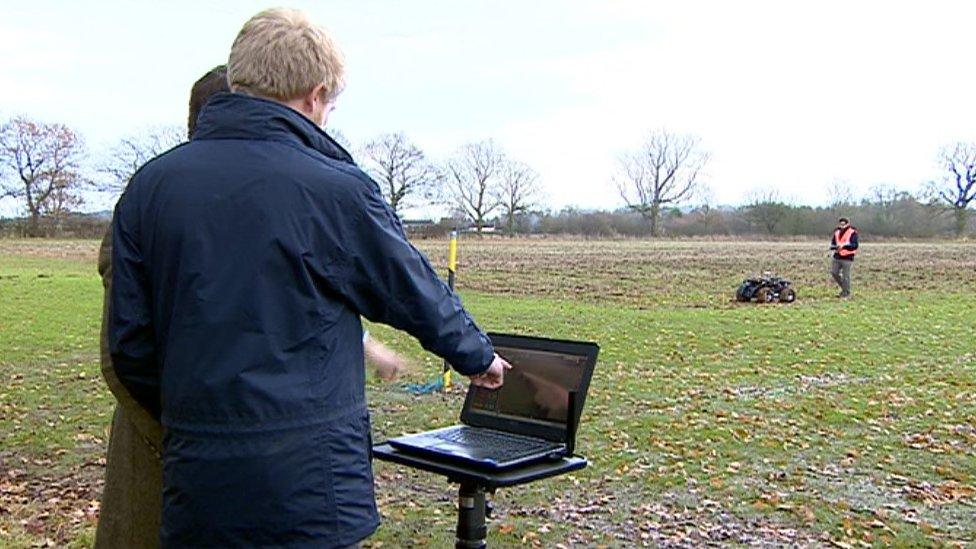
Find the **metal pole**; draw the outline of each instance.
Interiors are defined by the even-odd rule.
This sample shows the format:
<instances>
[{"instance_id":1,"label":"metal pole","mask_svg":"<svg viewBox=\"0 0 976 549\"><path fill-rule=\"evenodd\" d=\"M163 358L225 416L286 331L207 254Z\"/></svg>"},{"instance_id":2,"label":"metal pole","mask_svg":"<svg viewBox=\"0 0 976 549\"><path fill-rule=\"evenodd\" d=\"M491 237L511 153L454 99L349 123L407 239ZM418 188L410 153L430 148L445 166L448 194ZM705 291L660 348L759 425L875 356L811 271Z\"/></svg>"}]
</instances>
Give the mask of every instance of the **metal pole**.
<instances>
[{"instance_id":1,"label":"metal pole","mask_svg":"<svg viewBox=\"0 0 976 549\"><path fill-rule=\"evenodd\" d=\"M448 261L448 285L453 292L455 285L455 281L457 262L458 230L451 230L450 239ZM451 387L451 367L445 359L443 365L443 386L445 390Z\"/></svg>"},{"instance_id":2,"label":"metal pole","mask_svg":"<svg viewBox=\"0 0 976 549\"><path fill-rule=\"evenodd\" d=\"M458 515L455 549L483 549L487 547L486 539L487 535L486 514L486 499L484 487L470 481L462 481L459 488Z\"/></svg>"}]
</instances>

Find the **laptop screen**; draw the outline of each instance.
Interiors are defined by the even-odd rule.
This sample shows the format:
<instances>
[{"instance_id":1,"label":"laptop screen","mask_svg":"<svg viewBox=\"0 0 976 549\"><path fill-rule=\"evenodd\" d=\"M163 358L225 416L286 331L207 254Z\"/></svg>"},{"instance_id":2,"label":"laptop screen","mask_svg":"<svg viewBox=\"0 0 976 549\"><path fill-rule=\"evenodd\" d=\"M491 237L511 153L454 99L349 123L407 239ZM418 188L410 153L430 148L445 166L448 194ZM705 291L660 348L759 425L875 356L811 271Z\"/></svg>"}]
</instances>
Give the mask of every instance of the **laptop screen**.
<instances>
[{"instance_id":1,"label":"laptop screen","mask_svg":"<svg viewBox=\"0 0 976 549\"><path fill-rule=\"evenodd\" d=\"M567 420L568 401L569 391L579 391L587 357L582 355L532 349L503 347L496 344L495 351L512 365L512 369L506 372L503 388L496 390L489 390L474 386L469 390L473 391L470 402L471 410L483 415L522 421L528 420L542 424L564 427Z\"/></svg>"}]
</instances>

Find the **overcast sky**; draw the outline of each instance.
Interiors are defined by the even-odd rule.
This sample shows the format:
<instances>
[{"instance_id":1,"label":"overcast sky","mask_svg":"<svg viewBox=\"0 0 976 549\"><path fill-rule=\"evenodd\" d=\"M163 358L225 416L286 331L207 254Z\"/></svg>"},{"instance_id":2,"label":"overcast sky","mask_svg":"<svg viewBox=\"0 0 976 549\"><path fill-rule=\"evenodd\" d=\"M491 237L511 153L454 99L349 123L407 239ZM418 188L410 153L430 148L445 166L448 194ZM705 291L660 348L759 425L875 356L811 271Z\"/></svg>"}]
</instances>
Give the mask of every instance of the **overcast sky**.
<instances>
[{"instance_id":1,"label":"overcast sky","mask_svg":"<svg viewBox=\"0 0 976 549\"><path fill-rule=\"evenodd\" d=\"M357 144L382 132L403 131L434 158L445 158L466 141L491 138L540 173L550 205L610 208L623 205L609 181L620 153L639 145L648 131L657 128L696 135L711 158L705 175L715 203L738 204L754 187L771 186L798 203L823 204L828 184L844 179L860 194L880 183L911 191L939 174L935 156L942 145L959 140L976 141L976 44L973 39L976 2L760 1L603 2L599 1L346 1L289 2L335 33L348 65L347 86L328 124ZM225 61L236 32L251 15L276 3L241 1L94 2L4 1L0 21L0 120L16 114L69 124L83 134L94 152L121 136L152 124L185 124L189 85L210 68Z\"/></svg>"}]
</instances>

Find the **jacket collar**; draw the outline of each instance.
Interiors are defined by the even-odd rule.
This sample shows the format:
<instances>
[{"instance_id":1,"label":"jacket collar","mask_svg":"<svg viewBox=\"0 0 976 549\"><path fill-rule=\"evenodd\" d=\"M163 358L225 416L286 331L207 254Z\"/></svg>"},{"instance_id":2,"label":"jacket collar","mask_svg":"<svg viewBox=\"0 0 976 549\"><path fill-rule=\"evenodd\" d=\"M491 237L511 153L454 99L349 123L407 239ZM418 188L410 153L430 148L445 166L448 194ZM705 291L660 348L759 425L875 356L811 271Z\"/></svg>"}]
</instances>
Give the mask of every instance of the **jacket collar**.
<instances>
[{"instance_id":1,"label":"jacket collar","mask_svg":"<svg viewBox=\"0 0 976 549\"><path fill-rule=\"evenodd\" d=\"M307 118L289 107L273 101L243 94L223 92L216 94L206 103L199 116L193 140L222 139L243 139L284 141L311 148L331 158L348 163L354 163L351 155L320 128Z\"/></svg>"}]
</instances>

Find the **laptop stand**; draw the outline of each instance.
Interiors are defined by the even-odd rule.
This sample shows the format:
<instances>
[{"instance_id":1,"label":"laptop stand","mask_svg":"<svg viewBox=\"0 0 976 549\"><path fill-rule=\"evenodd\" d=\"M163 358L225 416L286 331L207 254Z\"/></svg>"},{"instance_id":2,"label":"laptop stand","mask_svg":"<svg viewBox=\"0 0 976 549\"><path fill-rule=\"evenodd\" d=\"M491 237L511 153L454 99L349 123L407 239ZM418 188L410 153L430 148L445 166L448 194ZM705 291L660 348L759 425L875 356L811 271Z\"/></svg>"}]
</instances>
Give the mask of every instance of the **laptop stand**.
<instances>
[{"instance_id":1,"label":"laptop stand","mask_svg":"<svg viewBox=\"0 0 976 549\"><path fill-rule=\"evenodd\" d=\"M532 463L519 467L497 471L480 469L456 462L449 461L426 455L422 456L398 450L385 443L373 446L373 458L396 463L445 476L450 482L459 484L458 501L458 513L455 549L483 549L487 547L487 532L486 517L490 516L491 510L490 504L486 502L486 492L493 493L498 488L519 485L585 468L588 464L586 458L574 455L576 428L576 392L570 392L567 413L567 454L559 459Z\"/></svg>"}]
</instances>

